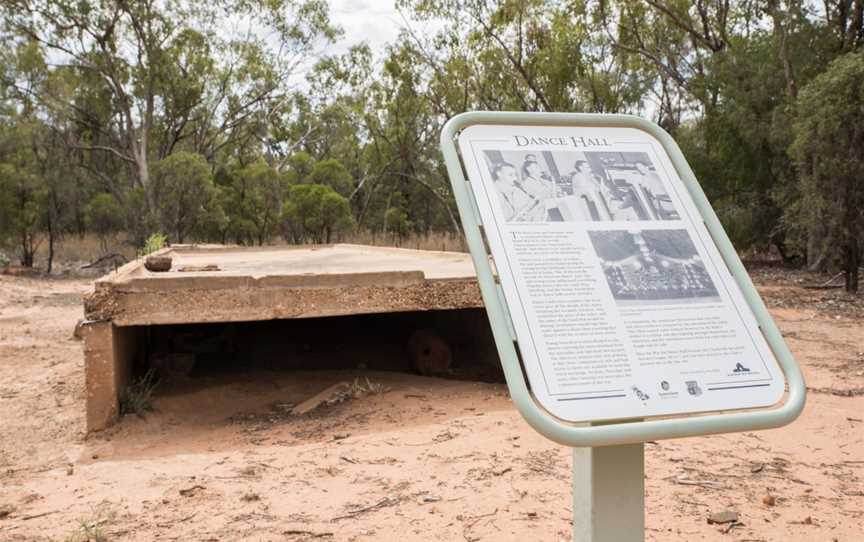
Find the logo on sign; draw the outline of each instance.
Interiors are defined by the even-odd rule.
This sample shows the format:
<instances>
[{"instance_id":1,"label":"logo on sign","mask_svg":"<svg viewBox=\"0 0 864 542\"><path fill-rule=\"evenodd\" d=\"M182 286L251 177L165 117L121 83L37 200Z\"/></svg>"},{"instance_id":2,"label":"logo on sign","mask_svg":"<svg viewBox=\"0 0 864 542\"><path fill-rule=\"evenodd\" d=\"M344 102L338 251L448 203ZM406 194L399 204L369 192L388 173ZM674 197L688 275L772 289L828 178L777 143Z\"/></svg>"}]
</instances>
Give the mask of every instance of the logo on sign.
<instances>
[{"instance_id":1,"label":"logo on sign","mask_svg":"<svg viewBox=\"0 0 864 542\"><path fill-rule=\"evenodd\" d=\"M702 391L697 382L698 381L687 381L686 384L688 393L692 396L698 396L702 394Z\"/></svg>"},{"instance_id":2,"label":"logo on sign","mask_svg":"<svg viewBox=\"0 0 864 542\"><path fill-rule=\"evenodd\" d=\"M641 390L637 387L633 385L632 389L635 394L639 399L643 401L647 401L651 397L649 395Z\"/></svg>"}]
</instances>

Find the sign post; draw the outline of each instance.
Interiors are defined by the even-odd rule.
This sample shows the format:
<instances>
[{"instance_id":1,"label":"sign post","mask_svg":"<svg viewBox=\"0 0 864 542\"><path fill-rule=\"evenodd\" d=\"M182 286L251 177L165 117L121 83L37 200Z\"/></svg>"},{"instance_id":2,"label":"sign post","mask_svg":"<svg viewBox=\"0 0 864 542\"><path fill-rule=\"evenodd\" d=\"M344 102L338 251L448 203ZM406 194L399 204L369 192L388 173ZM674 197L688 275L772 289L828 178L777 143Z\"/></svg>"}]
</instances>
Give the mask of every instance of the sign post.
<instances>
[{"instance_id":1,"label":"sign post","mask_svg":"<svg viewBox=\"0 0 864 542\"><path fill-rule=\"evenodd\" d=\"M638 542L644 539L644 443L612 446L573 448L573 537L575 541L610 542Z\"/></svg>"},{"instance_id":2,"label":"sign post","mask_svg":"<svg viewBox=\"0 0 864 542\"><path fill-rule=\"evenodd\" d=\"M473 112L453 117L442 130L441 147L512 399L525 420L540 433L557 442L573 447L574 539L582 541L636 541L644 538L644 441L777 427L793 421L803 409L806 389L801 373L677 145L661 128L638 117L623 115Z\"/></svg>"}]
</instances>

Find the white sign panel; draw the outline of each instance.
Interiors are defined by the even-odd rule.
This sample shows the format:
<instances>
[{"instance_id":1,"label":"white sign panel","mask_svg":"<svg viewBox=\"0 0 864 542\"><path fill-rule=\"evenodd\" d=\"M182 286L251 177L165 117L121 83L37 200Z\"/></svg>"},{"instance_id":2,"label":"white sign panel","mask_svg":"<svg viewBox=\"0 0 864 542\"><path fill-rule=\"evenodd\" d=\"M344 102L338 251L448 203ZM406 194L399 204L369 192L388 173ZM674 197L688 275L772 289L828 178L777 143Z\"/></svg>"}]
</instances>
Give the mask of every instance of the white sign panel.
<instances>
[{"instance_id":1,"label":"white sign panel","mask_svg":"<svg viewBox=\"0 0 864 542\"><path fill-rule=\"evenodd\" d=\"M595 421L771 406L779 402L784 392L784 377L737 285L724 264L694 204L661 144L646 132L631 128L547 127L474 125L461 132L459 145L514 326L532 394L552 414L567 421Z\"/></svg>"}]
</instances>

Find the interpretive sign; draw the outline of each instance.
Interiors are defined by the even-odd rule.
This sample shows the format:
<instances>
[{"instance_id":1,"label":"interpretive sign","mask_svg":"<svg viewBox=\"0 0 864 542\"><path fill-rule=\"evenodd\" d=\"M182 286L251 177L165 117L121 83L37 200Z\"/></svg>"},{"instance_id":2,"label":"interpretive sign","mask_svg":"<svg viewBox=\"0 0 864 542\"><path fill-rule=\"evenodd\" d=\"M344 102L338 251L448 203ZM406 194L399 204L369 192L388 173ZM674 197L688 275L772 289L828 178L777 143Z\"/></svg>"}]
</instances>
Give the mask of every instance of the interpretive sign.
<instances>
[{"instance_id":1,"label":"interpretive sign","mask_svg":"<svg viewBox=\"0 0 864 542\"><path fill-rule=\"evenodd\" d=\"M696 205L659 140L637 128L474 124L461 131L457 141L516 336L532 396L550 413L563 420L574 422L647 417L772 406L784 397L784 376L739 287L722 258Z\"/></svg>"}]
</instances>

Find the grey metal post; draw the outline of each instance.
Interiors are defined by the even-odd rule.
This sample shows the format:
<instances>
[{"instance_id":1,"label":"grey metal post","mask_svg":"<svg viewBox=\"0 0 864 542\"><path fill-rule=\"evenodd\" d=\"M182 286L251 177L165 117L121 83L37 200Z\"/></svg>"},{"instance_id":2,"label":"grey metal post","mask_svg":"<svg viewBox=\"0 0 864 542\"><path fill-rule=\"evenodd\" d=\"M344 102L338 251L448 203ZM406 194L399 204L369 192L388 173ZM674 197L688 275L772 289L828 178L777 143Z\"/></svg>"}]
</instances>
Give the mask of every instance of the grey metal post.
<instances>
[{"instance_id":1,"label":"grey metal post","mask_svg":"<svg viewBox=\"0 0 864 542\"><path fill-rule=\"evenodd\" d=\"M642 542L644 538L644 445L640 443L614 446L573 448L573 542Z\"/></svg>"}]
</instances>

